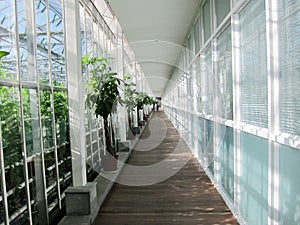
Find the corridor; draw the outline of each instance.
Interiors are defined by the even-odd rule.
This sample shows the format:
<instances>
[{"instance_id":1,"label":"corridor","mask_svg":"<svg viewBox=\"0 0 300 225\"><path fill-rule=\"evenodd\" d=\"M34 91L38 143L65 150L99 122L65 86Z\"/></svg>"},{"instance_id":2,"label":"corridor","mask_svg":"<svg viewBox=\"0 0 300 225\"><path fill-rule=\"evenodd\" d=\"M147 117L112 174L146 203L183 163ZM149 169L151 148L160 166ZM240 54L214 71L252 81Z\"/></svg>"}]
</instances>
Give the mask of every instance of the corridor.
<instances>
[{"instance_id":1,"label":"corridor","mask_svg":"<svg viewBox=\"0 0 300 225\"><path fill-rule=\"evenodd\" d=\"M154 112L151 120L148 124L127 163L120 175L103 204L93 225L101 225L99 224L112 225L116 224L129 225L135 224L144 225L157 225L161 224L166 225L170 224L187 225L191 224L204 225L238 224L230 211L201 168L188 147L184 142L175 128L168 119L164 112ZM151 165L160 168L161 172L152 168ZM136 166L133 172L131 166ZM167 177L174 172L173 176Z\"/></svg>"}]
</instances>

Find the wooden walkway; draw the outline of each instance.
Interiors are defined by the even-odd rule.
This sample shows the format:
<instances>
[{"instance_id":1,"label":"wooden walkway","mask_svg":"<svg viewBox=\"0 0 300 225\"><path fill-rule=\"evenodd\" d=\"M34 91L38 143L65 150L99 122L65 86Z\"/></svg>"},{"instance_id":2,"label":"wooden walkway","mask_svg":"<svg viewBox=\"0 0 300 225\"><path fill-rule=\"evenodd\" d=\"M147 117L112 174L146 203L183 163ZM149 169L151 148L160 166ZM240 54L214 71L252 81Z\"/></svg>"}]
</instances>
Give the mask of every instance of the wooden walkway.
<instances>
[{"instance_id":1,"label":"wooden walkway","mask_svg":"<svg viewBox=\"0 0 300 225\"><path fill-rule=\"evenodd\" d=\"M146 129L127 163L131 166L125 166L117 183L115 183L111 191L102 206L93 225L188 225L192 224L199 225L229 225L238 224L232 214L199 165L197 161L192 155L186 144L182 142L179 134L163 112L154 112L151 122ZM152 146L154 142L152 136L157 141L156 146Z\"/></svg>"}]
</instances>

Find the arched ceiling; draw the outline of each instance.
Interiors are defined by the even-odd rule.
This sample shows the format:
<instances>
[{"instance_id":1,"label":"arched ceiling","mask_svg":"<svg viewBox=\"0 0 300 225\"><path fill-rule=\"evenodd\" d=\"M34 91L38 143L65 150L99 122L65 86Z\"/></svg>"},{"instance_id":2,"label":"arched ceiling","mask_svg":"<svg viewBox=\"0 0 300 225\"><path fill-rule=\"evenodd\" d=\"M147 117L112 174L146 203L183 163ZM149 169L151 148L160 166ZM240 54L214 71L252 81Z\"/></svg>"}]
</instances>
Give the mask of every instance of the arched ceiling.
<instances>
[{"instance_id":1,"label":"arched ceiling","mask_svg":"<svg viewBox=\"0 0 300 225\"><path fill-rule=\"evenodd\" d=\"M117 18L129 43L135 54L137 61L140 65L153 92L157 96L162 96L166 85L169 79L180 52L186 36L190 28L201 0L107 0L107 1Z\"/></svg>"}]
</instances>

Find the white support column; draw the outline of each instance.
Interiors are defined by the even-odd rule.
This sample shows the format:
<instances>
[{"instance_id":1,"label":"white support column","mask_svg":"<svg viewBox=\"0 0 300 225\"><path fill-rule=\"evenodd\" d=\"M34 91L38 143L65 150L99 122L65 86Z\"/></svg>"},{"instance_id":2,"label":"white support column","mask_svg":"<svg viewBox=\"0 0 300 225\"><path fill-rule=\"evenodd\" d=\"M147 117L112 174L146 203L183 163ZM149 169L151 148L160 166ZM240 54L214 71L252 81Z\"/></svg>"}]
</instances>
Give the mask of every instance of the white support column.
<instances>
[{"instance_id":1,"label":"white support column","mask_svg":"<svg viewBox=\"0 0 300 225\"><path fill-rule=\"evenodd\" d=\"M266 8L266 15L267 45L267 55L268 77L268 107L269 129L269 152L268 189L268 203L269 207L268 216L268 225L279 225L279 206L280 202L279 189L280 180L279 175L279 148L275 141L275 136L279 130L280 125L279 104L279 78L280 74L279 70L278 33L278 5L277 1L271 0L265 0Z\"/></svg>"},{"instance_id":2,"label":"white support column","mask_svg":"<svg viewBox=\"0 0 300 225\"><path fill-rule=\"evenodd\" d=\"M241 120L240 103L240 97L241 89L240 91L241 75L241 60L240 33L240 29L239 14L233 14L231 19L232 29L232 61L234 62L233 67L233 107L234 129L234 207L236 212L239 217L240 213L240 197L241 193L240 186L241 167L240 146L240 132L239 125Z\"/></svg>"},{"instance_id":3,"label":"white support column","mask_svg":"<svg viewBox=\"0 0 300 225\"><path fill-rule=\"evenodd\" d=\"M115 18L117 26L118 26L117 39L117 72L120 78L123 79L124 79L124 66L123 39L123 32L121 28L118 23L117 19ZM125 106L119 106L118 108L121 112L118 113L119 119L119 124L120 138L121 142L122 142L126 141L127 131L127 111ZM120 90L120 92L122 96L123 100L125 98L125 94L124 91Z\"/></svg>"},{"instance_id":4,"label":"white support column","mask_svg":"<svg viewBox=\"0 0 300 225\"><path fill-rule=\"evenodd\" d=\"M81 60L81 50L80 27L79 0L65 0L65 32L66 54L66 63L67 67L66 69L68 81L69 115L71 148L72 164L73 186L83 186L87 183L86 176L86 148L84 116L84 102Z\"/></svg>"},{"instance_id":5,"label":"white support column","mask_svg":"<svg viewBox=\"0 0 300 225\"><path fill-rule=\"evenodd\" d=\"M217 39L213 39L212 42L212 58L213 86L213 114L214 138L213 136L214 144L213 142L214 150L214 180L216 188L219 184L220 180L220 165L219 161L220 155L220 139L221 134L220 127L218 120L220 118L221 104L219 92L219 83L217 71L218 70L217 65Z\"/></svg>"}]
</instances>

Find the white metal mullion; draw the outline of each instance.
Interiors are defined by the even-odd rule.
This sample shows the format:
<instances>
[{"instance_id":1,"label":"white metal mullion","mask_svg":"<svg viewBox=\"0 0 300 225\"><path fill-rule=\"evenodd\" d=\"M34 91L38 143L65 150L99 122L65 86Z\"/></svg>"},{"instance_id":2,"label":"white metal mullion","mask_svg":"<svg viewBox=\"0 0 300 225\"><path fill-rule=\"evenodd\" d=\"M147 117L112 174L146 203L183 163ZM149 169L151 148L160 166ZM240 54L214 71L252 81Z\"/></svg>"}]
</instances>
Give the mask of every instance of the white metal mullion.
<instances>
[{"instance_id":1,"label":"white metal mullion","mask_svg":"<svg viewBox=\"0 0 300 225\"><path fill-rule=\"evenodd\" d=\"M3 151L2 139L2 135L1 120L0 123L0 156L1 180L1 192L3 204L4 210L4 221L6 225L10 224L9 223L8 205L7 197L6 182L5 171L5 167Z\"/></svg>"},{"instance_id":2,"label":"white metal mullion","mask_svg":"<svg viewBox=\"0 0 300 225\"><path fill-rule=\"evenodd\" d=\"M240 214L240 198L241 192L240 187L241 167L240 144L240 130L238 126L240 122L241 118L240 104L240 97L241 89L240 91L241 73L241 61L240 26L240 19L238 14L233 14L231 19L232 29L231 31L232 35L232 61L236 63L233 64L233 109L234 131L234 210L237 215L238 219L241 219Z\"/></svg>"},{"instance_id":3,"label":"white metal mullion","mask_svg":"<svg viewBox=\"0 0 300 225\"><path fill-rule=\"evenodd\" d=\"M90 145L91 163L91 167L93 171L94 169L94 161L93 157L94 153L93 148L93 136L94 128L92 126L94 118L93 119L90 113L88 118L91 123L91 126L89 132ZM91 39L93 52L93 57L95 57L97 56L97 52L95 48L94 41L95 43L94 30L94 24L97 22L94 22L93 15L90 16L91 21L90 34L92 41Z\"/></svg>"},{"instance_id":4,"label":"white metal mullion","mask_svg":"<svg viewBox=\"0 0 300 225\"><path fill-rule=\"evenodd\" d=\"M267 55L268 77L268 107L269 129L269 157L268 180L268 204L269 208L268 213L268 225L279 225L279 209L280 204L279 199L280 199L279 192L280 179L279 174L279 147L275 140L275 135L278 133L280 125L279 106L279 57L278 24L279 21L278 16L278 2L274 0L265 0L266 8L266 25Z\"/></svg>"},{"instance_id":5,"label":"white metal mullion","mask_svg":"<svg viewBox=\"0 0 300 225\"><path fill-rule=\"evenodd\" d=\"M22 91L21 76L21 70L20 49L19 39L18 24L18 9L17 4L18 4L17 0L14 1L15 7L15 32L16 48L16 52L17 58L16 56L17 64L17 75L19 82L18 89L19 87L19 98L21 118L22 136L22 155L24 166L24 175L26 192L27 204L29 224L32 225L32 217L31 206L30 197L29 180L28 176L27 157L26 139L25 126L24 118L23 99Z\"/></svg>"},{"instance_id":6,"label":"white metal mullion","mask_svg":"<svg viewBox=\"0 0 300 225\"><path fill-rule=\"evenodd\" d=\"M41 86L37 85L37 104L38 114L39 122L38 120L39 126L39 133L40 137L39 138L41 150L41 166L42 174L41 178L42 180L43 190L39 190L42 194L42 196L44 203L42 206L39 205L38 207L45 207L41 209L44 211L42 212L46 214L47 215L42 214L47 218L43 218L41 219L46 219L46 222L49 223L49 219L47 203L46 182L45 166L44 155L43 134L42 123L40 105L40 87ZM31 9L30 10L28 14L33 17L31 19L32 21L31 28L33 40L32 39L33 45L34 50L33 48L34 53L32 58L33 62L31 62L33 66L32 71L35 76L36 83L39 84L38 68L37 63L37 48L36 35L35 6L35 2L28 0L26 4L31 6L26 8L27 10ZM39 199L36 200L39 201Z\"/></svg>"},{"instance_id":7,"label":"white metal mullion","mask_svg":"<svg viewBox=\"0 0 300 225\"><path fill-rule=\"evenodd\" d=\"M55 164L56 184L58 195L59 209L61 209L61 205L60 186L59 176L58 169L58 157L57 153L58 149L57 142L57 138L56 134L57 132L56 128L54 102L54 89L53 85L54 85L53 79L52 66L52 62L51 43L51 37L50 16L50 6L49 1L47 1L46 5L47 23L47 31L48 45L48 49L49 69L49 76L51 91L50 89L51 112L52 120L52 124L53 130L52 130L54 146Z\"/></svg>"},{"instance_id":8,"label":"white metal mullion","mask_svg":"<svg viewBox=\"0 0 300 225\"><path fill-rule=\"evenodd\" d=\"M214 38L212 41L212 63L213 81L212 79L213 85L213 114L214 138L213 136L214 142L213 144L214 148L214 181L216 186L220 186L220 168L221 170L220 163L220 132L221 134L220 127L220 123L218 122L218 118L220 118L220 114L221 108L220 110L221 103L220 105L219 87L218 83L219 85L217 70L218 70L217 65L217 39Z\"/></svg>"}]
</instances>

